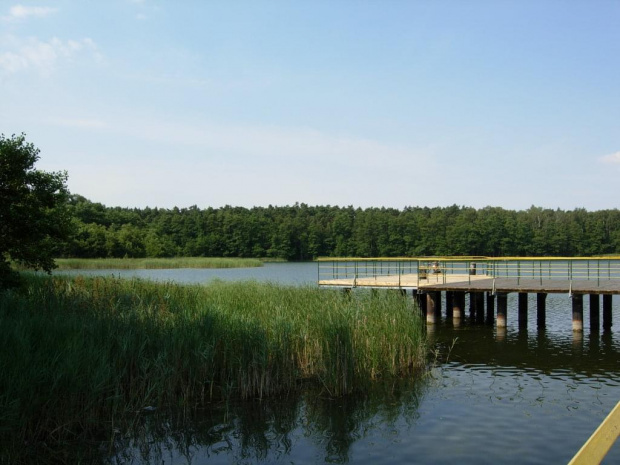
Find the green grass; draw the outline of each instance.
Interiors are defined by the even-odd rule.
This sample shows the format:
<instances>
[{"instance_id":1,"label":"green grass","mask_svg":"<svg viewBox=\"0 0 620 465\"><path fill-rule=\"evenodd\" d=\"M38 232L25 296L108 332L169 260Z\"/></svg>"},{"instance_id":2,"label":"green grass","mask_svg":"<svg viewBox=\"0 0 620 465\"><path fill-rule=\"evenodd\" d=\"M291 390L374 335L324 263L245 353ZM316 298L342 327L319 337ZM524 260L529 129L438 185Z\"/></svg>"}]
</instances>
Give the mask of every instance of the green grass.
<instances>
[{"instance_id":1,"label":"green grass","mask_svg":"<svg viewBox=\"0 0 620 465\"><path fill-rule=\"evenodd\" d=\"M258 259L240 258L196 257L181 257L177 258L147 258L135 259L127 258L77 259L72 258L66 259L57 259L55 260L59 270L80 269L162 269L185 268L230 268L259 267L263 266L263 261Z\"/></svg>"},{"instance_id":2,"label":"green grass","mask_svg":"<svg viewBox=\"0 0 620 465\"><path fill-rule=\"evenodd\" d=\"M416 375L425 362L424 323L410 300L395 293L355 293L347 298L339 292L252 282L238 283L215 282L207 286L166 284L109 277L101 278L25 276L23 288L0 293L0 414L0 461L17 462L32 459L26 454L43 452L51 458L84 445L111 441L115 430L126 433L147 405L160 409L189 411L217 400L282 395L310 385L320 388L325 395L338 396L366 390L374 380Z\"/></svg>"}]
</instances>

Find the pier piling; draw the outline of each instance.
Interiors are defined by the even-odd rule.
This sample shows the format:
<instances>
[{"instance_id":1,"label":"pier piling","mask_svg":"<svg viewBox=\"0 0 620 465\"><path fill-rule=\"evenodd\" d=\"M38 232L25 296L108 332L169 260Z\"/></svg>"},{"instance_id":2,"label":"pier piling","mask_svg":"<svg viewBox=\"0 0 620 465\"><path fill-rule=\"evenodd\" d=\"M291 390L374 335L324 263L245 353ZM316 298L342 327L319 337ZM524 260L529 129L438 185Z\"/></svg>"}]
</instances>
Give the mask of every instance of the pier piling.
<instances>
[{"instance_id":1,"label":"pier piling","mask_svg":"<svg viewBox=\"0 0 620 465\"><path fill-rule=\"evenodd\" d=\"M427 315L427 297L426 293L416 293L415 296L420 309L423 316Z\"/></svg>"},{"instance_id":2,"label":"pier piling","mask_svg":"<svg viewBox=\"0 0 620 465\"><path fill-rule=\"evenodd\" d=\"M546 323L546 303L547 293L537 293L537 324L539 328L544 328Z\"/></svg>"},{"instance_id":3,"label":"pier piling","mask_svg":"<svg viewBox=\"0 0 620 465\"><path fill-rule=\"evenodd\" d=\"M603 330L610 330L612 326L612 294L603 294Z\"/></svg>"},{"instance_id":4,"label":"pier piling","mask_svg":"<svg viewBox=\"0 0 620 465\"><path fill-rule=\"evenodd\" d=\"M518 295L518 320L519 326L523 325L527 326L528 314L528 294L524 292L520 292Z\"/></svg>"},{"instance_id":5,"label":"pier piling","mask_svg":"<svg viewBox=\"0 0 620 465\"><path fill-rule=\"evenodd\" d=\"M452 291L446 291L445 295L446 301L446 318L450 319L453 318L454 304L454 292Z\"/></svg>"},{"instance_id":6,"label":"pier piling","mask_svg":"<svg viewBox=\"0 0 620 465\"><path fill-rule=\"evenodd\" d=\"M590 302L589 308L590 312L590 331L598 332L600 325L600 299L599 294L590 294L589 298Z\"/></svg>"},{"instance_id":7,"label":"pier piling","mask_svg":"<svg viewBox=\"0 0 620 465\"><path fill-rule=\"evenodd\" d=\"M484 306L485 296L484 292L476 292L475 295L476 305L475 310L476 308L476 322L481 324L484 323L485 314L484 313L485 308Z\"/></svg>"},{"instance_id":8,"label":"pier piling","mask_svg":"<svg viewBox=\"0 0 620 465\"><path fill-rule=\"evenodd\" d=\"M486 323L489 324L493 324L494 319L495 315L495 295L491 292L487 292L486 297Z\"/></svg>"},{"instance_id":9,"label":"pier piling","mask_svg":"<svg viewBox=\"0 0 620 465\"><path fill-rule=\"evenodd\" d=\"M583 332L583 294L572 294L572 328L574 332Z\"/></svg>"},{"instance_id":10,"label":"pier piling","mask_svg":"<svg viewBox=\"0 0 620 465\"><path fill-rule=\"evenodd\" d=\"M463 292L456 291L453 296L453 318L462 319L464 315L465 299L465 293Z\"/></svg>"},{"instance_id":11,"label":"pier piling","mask_svg":"<svg viewBox=\"0 0 620 465\"><path fill-rule=\"evenodd\" d=\"M435 324L438 320L437 316L440 315L441 309L441 292L433 291L426 293L426 320L427 324Z\"/></svg>"},{"instance_id":12,"label":"pier piling","mask_svg":"<svg viewBox=\"0 0 620 465\"><path fill-rule=\"evenodd\" d=\"M507 324L507 293L497 293L497 317L496 324L498 328L505 328Z\"/></svg>"}]
</instances>

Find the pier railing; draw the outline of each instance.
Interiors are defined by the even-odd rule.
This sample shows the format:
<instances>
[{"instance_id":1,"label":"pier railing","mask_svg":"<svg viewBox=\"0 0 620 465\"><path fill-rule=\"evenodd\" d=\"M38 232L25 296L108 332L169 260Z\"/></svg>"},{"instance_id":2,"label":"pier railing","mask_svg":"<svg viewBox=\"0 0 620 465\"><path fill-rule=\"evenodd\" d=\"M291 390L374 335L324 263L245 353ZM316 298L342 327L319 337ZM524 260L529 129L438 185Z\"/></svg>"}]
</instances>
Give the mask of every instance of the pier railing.
<instances>
[{"instance_id":1,"label":"pier railing","mask_svg":"<svg viewBox=\"0 0 620 465\"><path fill-rule=\"evenodd\" d=\"M465 281L478 280L484 277L493 279L506 278L516 279L518 283L524 280L535 280L541 283L548 280L559 280L571 283L575 281L588 281L599 286L601 282L620 279L620 256L609 257L410 257L388 258L318 258L318 281L320 285L347 287L362 285L372 285L373 279L380 287L382 282L385 287L417 287L421 284L435 283L442 284L455 279Z\"/></svg>"}]
</instances>

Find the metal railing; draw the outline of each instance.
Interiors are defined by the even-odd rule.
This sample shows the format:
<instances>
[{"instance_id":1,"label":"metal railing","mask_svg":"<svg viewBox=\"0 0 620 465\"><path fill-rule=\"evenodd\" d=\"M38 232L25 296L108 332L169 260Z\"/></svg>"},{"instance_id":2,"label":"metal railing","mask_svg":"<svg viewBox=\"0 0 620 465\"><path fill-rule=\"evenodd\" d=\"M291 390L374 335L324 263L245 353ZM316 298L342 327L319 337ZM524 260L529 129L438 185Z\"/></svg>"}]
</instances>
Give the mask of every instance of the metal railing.
<instances>
[{"instance_id":1,"label":"metal railing","mask_svg":"<svg viewBox=\"0 0 620 465\"><path fill-rule=\"evenodd\" d=\"M320 285L357 285L360 279L383 279L390 277L397 279L392 281L395 286L400 287L404 281L410 284L414 279L417 286L422 282L428 282L431 278L434 282L445 284L449 278L459 276L470 282L482 276L495 279L504 278L516 279L518 284L523 280L535 280L541 283L547 280L558 280L570 282L584 280L594 282L599 286L603 281L620 280L620 256L588 257L470 257L409 257L387 258L318 258L318 280Z\"/></svg>"}]
</instances>

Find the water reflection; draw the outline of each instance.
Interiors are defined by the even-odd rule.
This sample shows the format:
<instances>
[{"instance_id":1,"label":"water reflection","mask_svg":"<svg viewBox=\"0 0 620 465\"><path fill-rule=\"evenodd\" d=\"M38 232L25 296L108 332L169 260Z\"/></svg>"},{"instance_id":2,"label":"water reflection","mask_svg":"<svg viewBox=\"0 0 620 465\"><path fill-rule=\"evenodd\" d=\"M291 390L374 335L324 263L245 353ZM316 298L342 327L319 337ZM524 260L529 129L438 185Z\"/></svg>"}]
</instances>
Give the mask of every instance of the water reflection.
<instances>
[{"instance_id":1,"label":"water reflection","mask_svg":"<svg viewBox=\"0 0 620 465\"><path fill-rule=\"evenodd\" d=\"M457 331L447 325L440 325L433 330L431 339L442 353L448 354L448 348L454 339L458 339L457 350L451 350L451 360L490 367L513 367L521 369L539 371L546 374L567 370L576 375L611 377L616 377L619 368L618 363L620 359L620 347L612 332L599 333L593 332L588 333L568 331L562 333L546 331L543 327L531 332L528 328L496 328L486 325L469 325Z\"/></svg>"},{"instance_id":2,"label":"water reflection","mask_svg":"<svg viewBox=\"0 0 620 465\"><path fill-rule=\"evenodd\" d=\"M300 398L294 397L285 401L249 402L234 404L216 404L207 409L185 415L160 414L143 417L136 433L129 438L118 440L115 446L119 453L110 459L110 463L200 463L226 457L229 463L231 455L238 462L257 462L286 455L290 450L292 442L290 435L295 430L300 410Z\"/></svg>"},{"instance_id":3,"label":"water reflection","mask_svg":"<svg viewBox=\"0 0 620 465\"><path fill-rule=\"evenodd\" d=\"M620 397L619 345L614 333L583 333L575 340L572 331L550 332L543 328L532 331L525 327L496 330L493 326L465 324L456 329L447 321L429 328L429 339L433 345L433 365L419 381L406 380L375 386L368 395L331 399L319 396L312 390L282 399L218 404L190 416L163 414L143 417L138 434L116 441L117 454L107 461L114 464L187 463L195 464L244 463L410 463L413 457L419 463L566 463L595 429ZM608 464L620 459L620 448L615 447L608 457ZM506 448L505 432L510 431L511 448Z\"/></svg>"},{"instance_id":4,"label":"water reflection","mask_svg":"<svg viewBox=\"0 0 620 465\"><path fill-rule=\"evenodd\" d=\"M351 396L333 399L322 397L311 391L281 399L251 402L221 403L188 416L164 414L144 416L136 433L130 437L118 440L115 445L117 453L107 460L111 464L192 463L291 463L291 454L302 463L345 463L351 460L351 448L371 431L381 428L388 428L396 435L402 428L401 423L414 424L418 416L418 408L428 377L417 380L402 380L392 383L376 384L368 394L363 396Z\"/></svg>"}]
</instances>

